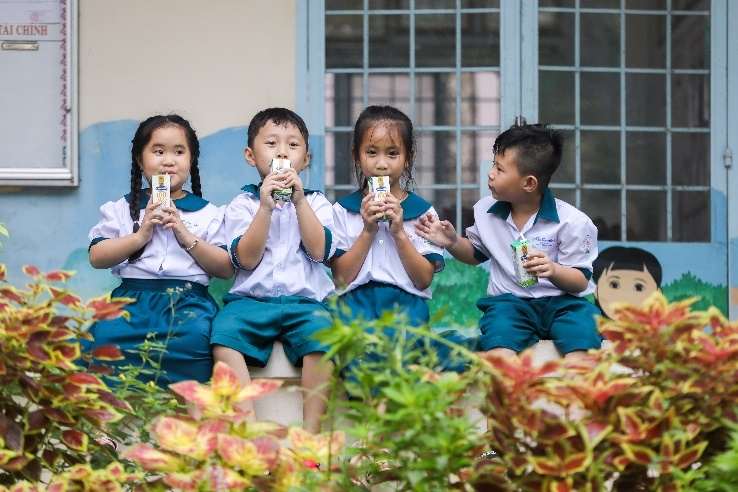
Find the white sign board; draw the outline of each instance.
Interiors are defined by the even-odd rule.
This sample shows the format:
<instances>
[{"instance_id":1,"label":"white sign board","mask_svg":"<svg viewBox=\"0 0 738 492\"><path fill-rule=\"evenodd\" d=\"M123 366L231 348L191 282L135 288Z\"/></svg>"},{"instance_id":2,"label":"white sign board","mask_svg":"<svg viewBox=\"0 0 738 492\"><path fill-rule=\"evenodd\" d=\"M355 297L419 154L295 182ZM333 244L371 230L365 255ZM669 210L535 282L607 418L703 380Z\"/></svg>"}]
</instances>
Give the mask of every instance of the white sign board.
<instances>
[{"instance_id":1,"label":"white sign board","mask_svg":"<svg viewBox=\"0 0 738 492\"><path fill-rule=\"evenodd\" d=\"M76 61L76 12L77 0L0 0L0 185L63 186L77 186Z\"/></svg>"}]
</instances>

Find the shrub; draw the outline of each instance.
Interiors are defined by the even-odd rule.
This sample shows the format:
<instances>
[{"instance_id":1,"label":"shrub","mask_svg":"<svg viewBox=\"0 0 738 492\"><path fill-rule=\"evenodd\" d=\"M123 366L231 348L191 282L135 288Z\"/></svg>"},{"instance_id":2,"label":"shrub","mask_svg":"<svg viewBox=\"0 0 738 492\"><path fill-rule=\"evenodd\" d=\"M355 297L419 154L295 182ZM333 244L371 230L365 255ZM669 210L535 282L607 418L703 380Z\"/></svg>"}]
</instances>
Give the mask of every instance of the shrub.
<instances>
[{"instance_id":1,"label":"shrub","mask_svg":"<svg viewBox=\"0 0 738 492\"><path fill-rule=\"evenodd\" d=\"M696 477L687 473L692 467L700 467L709 475L709 457L725 450L729 424L735 424L738 398L738 323L729 323L715 307L704 311L689 311L694 299L668 304L662 295L656 294L641 308L623 306L617 309L616 320L600 319L600 330L612 343L612 349L591 353L586 359L576 362L556 361L534 368L531 353L525 353L517 360L508 360L486 355L486 370L491 378L485 409L492 424L487 439L507 467L505 475L488 473L484 479L492 486L489 490L661 490L690 490ZM546 377L553 373L567 373L567 377Z\"/></svg>"},{"instance_id":2,"label":"shrub","mask_svg":"<svg viewBox=\"0 0 738 492\"><path fill-rule=\"evenodd\" d=\"M107 297L94 299L85 304L77 297L52 284L64 283L72 274L60 271L43 274L33 267L24 267L24 273L33 279L22 289L0 284L0 471L0 484L10 484L22 478L38 482L43 469L59 474L87 460L92 449L101 447L91 438L100 434L107 424L120 420L130 407L126 402L116 397L97 376L83 372L75 363L81 355L78 340L87 336L83 328L88 322L119 316L127 300L112 301ZM115 347L102 347L94 354L101 359L114 359L121 356ZM5 284L6 266L0 264L0 283Z\"/></svg>"},{"instance_id":3,"label":"shrub","mask_svg":"<svg viewBox=\"0 0 738 492\"><path fill-rule=\"evenodd\" d=\"M178 412L169 395L148 385L124 384L109 388L97 377L76 366L87 323L122 315L128 300L94 299L87 303L55 285L69 279L69 272L41 273L31 266L23 269L32 280L22 290L4 284L5 267L0 267L0 491L127 490L365 490L388 480L394 490L536 491L733 490L738 462L737 412L738 396L738 323L727 321L717 308L692 311L693 298L671 303L657 294L642 307L619 306L614 320L599 319L599 327L612 346L577 361L552 361L536 367L530 350L511 360L486 354L481 358L429 331L408 326L403 317L391 312L375 322L336 322L319 335L337 366L327 421L328 432L317 436L269 422L252 423L236 404L275 391L279 383L257 380L242 387L234 372L218 363L207 386L189 380L170 387L203 413L198 421ZM119 457L93 439L103 432L115 435L132 424L121 417L138 415L140 428L127 443L134 443ZM471 369L463 374L443 373L435 350L418 350L417 339L447 346L451 355L466 360ZM490 428L484 435L464 410L477 403ZM354 357L363 359L351 381L339 382L340 372ZM90 355L102 360L120 358L118 349L103 346ZM482 450L497 450L500 459L478 459ZM338 397L345 389L353 396L348 401ZM40 484L43 471L50 478ZM140 415L148 409L157 416Z\"/></svg>"}]
</instances>

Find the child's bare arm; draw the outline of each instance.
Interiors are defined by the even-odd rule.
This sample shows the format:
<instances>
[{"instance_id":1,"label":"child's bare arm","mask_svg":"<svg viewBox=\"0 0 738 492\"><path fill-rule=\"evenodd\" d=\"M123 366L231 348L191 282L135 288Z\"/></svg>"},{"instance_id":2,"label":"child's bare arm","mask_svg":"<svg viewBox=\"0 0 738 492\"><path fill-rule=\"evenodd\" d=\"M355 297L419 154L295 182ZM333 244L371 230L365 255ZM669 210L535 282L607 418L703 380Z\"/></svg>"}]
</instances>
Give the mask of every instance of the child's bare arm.
<instances>
[{"instance_id":1,"label":"child's bare arm","mask_svg":"<svg viewBox=\"0 0 738 492\"><path fill-rule=\"evenodd\" d=\"M164 218L162 222L164 229L171 229L174 233L178 241L186 250L205 272L212 276L219 278L227 279L233 276L235 270L229 256L228 252L224 249L200 239L186 227L182 221L177 208L172 201L171 207L163 207L161 210L167 214Z\"/></svg>"},{"instance_id":2,"label":"child's bare arm","mask_svg":"<svg viewBox=\"0 0 738 492\"><path fill-rule=\"evenodd\" d=\"M469 240L458 235L450 222L446 220L442 221L437 217L429 213L424 216L419 217L419 221L415 223L417 233L422 237L444 248L455 258L467 264L473 265L477 265L481 263L474 255L474 248Z\"/></svg>"},{"instance_id":3,"label":"child's bare arm","mask_svg":"<svg viewBox=\"0 0 738 492\"><path fill-rule=\"evenodd\" d=\"M248 228L241 237L235 249L236 258L243 269L248 270L252 270L257 267L261 260L265 251L271 223L272 213L276 207L276 203L272 195L275 190L282 189L281 183L274 177L279 175L273 172L265 177L260 190L260 205L258 210Z\"/></svg>"},{"instance_id":4,"label":"child's bare arm","mask_svg":"<svg viewBox=\"0 0 738 492\"><path fill-rule=\"evenodd\" d=\"M395 241L400 258L405 269L416 288L420 290L424 290L430 287L435 271L435 265L419 253L406 234L395 236Z\"/></svg>"},{"instance_id":5,"label":"child's bare arm","mask_svg":"<svg viewBox=\"0 0 738 492\"><path fill-rule=\"evenodd\" d=\"M97 243L90 248L89 253L89 260L92 267L98 269L104 269L111 268L127 260L130 256L143 247L153 238L154 227L161 224L165 214L154 211L157 205L150 198L138 231L122 237L106 239Z\"/></svg>"},{"instance_id":6,"label":"child's bare arm","mask_svg":"<svg viewBox=\"0 0 738 492\"><path fill-rule=\"evenodd\" d=\"M285 182L286 186L293 188L292 200L295 207L300 235L303 245L309 256L315 260L319 261L323 259L325 255L326 240L324 228L305 196L302 182L295 170L290 168L284 173L286 178Z\"/></svg>"},{"instance_id":7,"label":"child's bare arm","mask_svg":"<svg viewBox=\"0 0 738 492\"><path fill-rule=\"evenodd\" d=\"M362 199L360 212L364 223L364 227L362 231L346 253L338 257L334 257L331 261L331 269L336 285L341 286L345 286L349 284L356 278L362 267L365 261L378 230L377 222L380 216L377 212L380 208L381 204L373 201L374 193L370 193Z\"/></svg>"},{"instance_id":8,"label":"child's bare arm","mask_svg":"<svg viewBox=\"0 0 738 492\"><path fill-rule=\"evenodd\" d=\"M228 253L225 249L209 243L198 238L197 243L190 243L185 246L191 249L187 251L203 269L211 276L223 279L229 279L234 275L235 269Z\"/></svg>"},{"instance_id":9,"label":"child's bare arm","mask_svg":"<svg viewBox=\"0 0 738 492\"><path fill-rule=\"evenodd\" d=\"M422 256L409 239L404 229L403 212L399 200L389 193L385 200L385 212L390 221L390 233L394 240L402 263L405 270L415 286L420 290L426 290L431 284L435 271L435 265Z\"/></svg>"},{"instance_id":10,"label":"child's bare arm","mask_svg":"<svg viewBox=\"0 0 738 492\"><path fill-rule=\"evenodd\" d=\"M546 278L555 286L565 292L575 294L585 291L588 285L588 280L581 271L575 268L561 265L552 261L547 254L539 251L531 251L528 256L529 260L525 264L525 270L539 278Z\"/></svg>"}]
</instances>

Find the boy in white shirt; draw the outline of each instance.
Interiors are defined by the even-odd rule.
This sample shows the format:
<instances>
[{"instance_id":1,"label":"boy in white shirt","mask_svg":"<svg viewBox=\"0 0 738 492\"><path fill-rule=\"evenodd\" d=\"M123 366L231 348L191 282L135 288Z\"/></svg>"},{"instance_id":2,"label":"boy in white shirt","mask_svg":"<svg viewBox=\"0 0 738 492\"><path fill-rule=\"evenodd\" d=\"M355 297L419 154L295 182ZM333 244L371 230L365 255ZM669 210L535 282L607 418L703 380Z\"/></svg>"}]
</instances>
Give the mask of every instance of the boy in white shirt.
<instances>
[{"instance_id":1,"label":"boy in white shirt","mask_svg":"<svg viewBox=\"0 0 738 492\"><path fill-rule=\"evenodd\" d=\"M225 305L213 323L211 341L215 361L224 361L235 370L244 385L251 381L247 365L263 367L267 364L275 340L281 341L287 356L294 365L303 367L302 384L305 391L304 416L306 430L319 432L321 417L325 414L331 363L321 361L325 349L311 335L331 325L330 314L323 301L334 292L334 285L321 264L329 259L335 250L332 231L333 220L331 203L319 192L304 189L298 173L307 167L310 157L308 150L308 130L303 120L295 112L282 108L270 108L260 112L251 120L248 130L248 146L244 151L245 160L258 170L262 182L258 185L246 185L227 207L225 215L226 238L232 261L236 267L236 279L229 293L224 298ZM272 159L288 159L291 166L279 172L270 168ZM282 201L276 193L290 189L292 197ZM245 410L253 410L253 402L243 405Z\"/></svg>"},{"instance_id":2,"label":"boy in white shirt","mask_svg":"<svg viewBox=\"0 0 738 492\"><path fill-rule=\"evenodd\" d=\"M535 124L512 127L498 136L494 144L495 161L487 176L492 196L483 198L474 206L475 223L466 230L467 238L459 237L450 222L428 215L421 217L416 225L419 235L445 248L457 259L468 264L477 265L489 259L491 263L487 297L479 300L476 306L484 313L479 323L480 331L479 348L510 357L543 339L551 339L567 359L581 357L587 350L601 347L602 338L596 327L595 315L600 315L599 309L583 297L593 292L592 265L597 255L597 229L585 214L569 204L554 198L547 185L562 160L563 136L547 125ZM516 275L512 244L527 238L531 244L523 269L536 278L532 285L521 286Z\"/></svg>"}]
</instances>

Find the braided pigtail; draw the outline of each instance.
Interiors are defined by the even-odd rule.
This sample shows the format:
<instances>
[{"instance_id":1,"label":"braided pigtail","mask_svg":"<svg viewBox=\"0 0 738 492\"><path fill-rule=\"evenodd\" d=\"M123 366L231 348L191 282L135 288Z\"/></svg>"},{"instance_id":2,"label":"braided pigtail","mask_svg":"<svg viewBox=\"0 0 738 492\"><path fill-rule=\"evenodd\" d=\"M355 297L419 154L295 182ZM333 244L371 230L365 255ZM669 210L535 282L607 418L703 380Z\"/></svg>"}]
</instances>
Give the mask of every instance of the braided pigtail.
<instances>
[{"instance_id":1,"label":"braided pigtail","mask_svg":"<svg viewBox=\"0 0 738 492\"><path fill-rule=\"evenodd\" d=\"M130 215L133 221L133 233L137 233L140 227L139 223L140 211L140 197L142 192L141 188L142 184L141 171L134 159L131 171L131 188L129 198L129 207ZM138 260L143 254L145 246L135 252L128 258L128 262L132 263Z\"/></svg>"}]
</instances>

